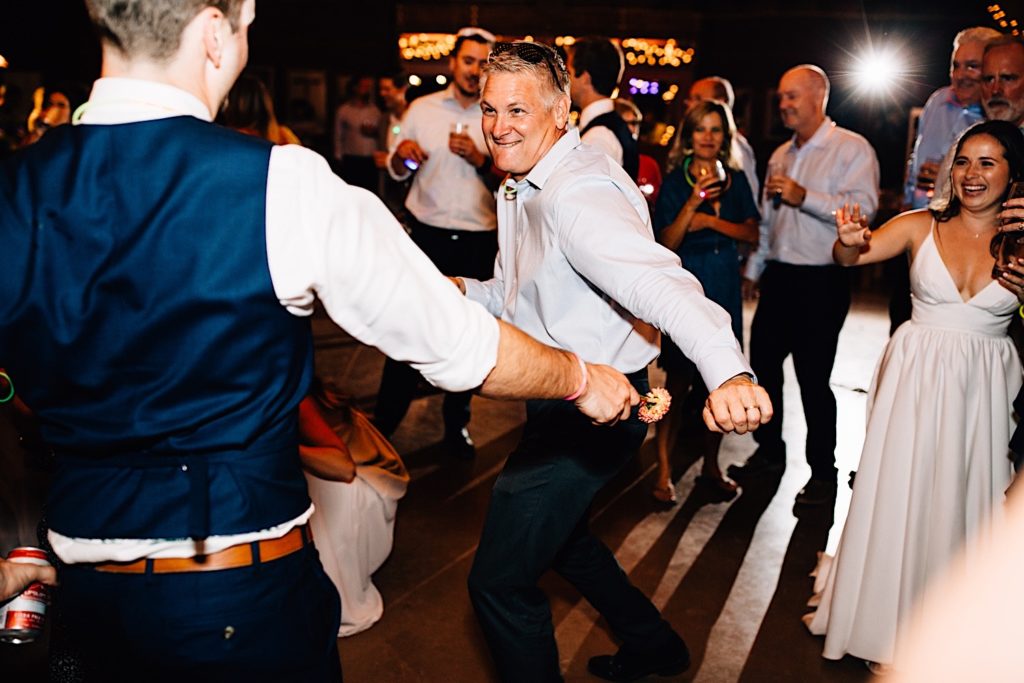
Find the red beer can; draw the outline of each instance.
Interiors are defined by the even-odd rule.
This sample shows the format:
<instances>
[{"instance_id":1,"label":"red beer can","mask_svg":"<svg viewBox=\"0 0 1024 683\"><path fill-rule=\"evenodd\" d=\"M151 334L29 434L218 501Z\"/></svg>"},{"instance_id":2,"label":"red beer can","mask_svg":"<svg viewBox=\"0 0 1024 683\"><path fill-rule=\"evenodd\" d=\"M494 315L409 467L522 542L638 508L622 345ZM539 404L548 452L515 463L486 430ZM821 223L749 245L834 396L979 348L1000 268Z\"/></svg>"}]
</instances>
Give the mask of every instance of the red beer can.
<instances>
[{"instance_id":1,"label":"red beer can","mask_svg":"<svg viewBox=\"0 0 1024 683\"><path fill-rule=\"evenodd\" d=\"M0 604L0 642L19 644L32 642L41 634L50 597L47 587L41 583L36 582L31 584L20 594L6 603ZM46 553L42 549L31 547L20 547L12 550L6 560L10 562L50 566Z\"/></svg>"}]
</instances>

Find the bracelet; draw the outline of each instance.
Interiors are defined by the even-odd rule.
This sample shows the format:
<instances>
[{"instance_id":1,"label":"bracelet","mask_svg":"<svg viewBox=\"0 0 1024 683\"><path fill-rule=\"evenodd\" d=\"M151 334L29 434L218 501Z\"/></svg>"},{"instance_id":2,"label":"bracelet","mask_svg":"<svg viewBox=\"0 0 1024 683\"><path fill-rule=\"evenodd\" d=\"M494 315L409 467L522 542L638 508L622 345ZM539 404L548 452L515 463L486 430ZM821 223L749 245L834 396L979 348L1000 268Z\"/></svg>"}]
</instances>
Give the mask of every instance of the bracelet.
<instances>
[{"instance_id":1,"label":"bracelet","mask_svg":"<svg viewBox=\"0 0 1024 683\"><path fill-rule=\"evenodd\" d=\"M1021 304L1019 308L1018 309L1018 313L1023 320L1024 318L1024 304Z\"/></svg>"},{"instance_id":2,"label":"bracelet","mask_svg":"<svg viewBox=\"0 0 1024 683\"><path fill-rule=\"evenodd\" d=\"M4 378L9 388L9 394L5 397L0 399L0 404L6 403L13 399L15 392L13 382L8 374L4 371L0 371L0 377Z\"/></svg>"},{"instance_id":3,"label":"bracelet","mask_svg":"<svg viewBox=\"0 0 1024 683\"><path fill-rule=\"evenodd\" d=\"M563 400L569 401L573 401L580 397L586 390L588 382L588 374L585 363L577 354L570 352L577 361L580 367L582 375L580 384L575 392L563 398Z\"/></svg>"}]
</instances>

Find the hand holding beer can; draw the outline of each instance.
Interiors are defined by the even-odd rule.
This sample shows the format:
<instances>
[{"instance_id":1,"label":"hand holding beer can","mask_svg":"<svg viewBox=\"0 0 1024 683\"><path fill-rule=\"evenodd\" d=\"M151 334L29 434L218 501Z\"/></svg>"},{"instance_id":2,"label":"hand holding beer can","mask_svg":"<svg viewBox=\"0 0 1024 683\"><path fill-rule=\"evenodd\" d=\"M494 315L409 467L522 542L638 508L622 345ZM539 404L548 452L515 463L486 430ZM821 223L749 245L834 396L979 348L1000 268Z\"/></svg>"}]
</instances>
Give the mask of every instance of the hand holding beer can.
<instances>
[{"instance_id":1,"label":"hand holding beer can","mask_svg":"<svg viewBox=\"0 0 1024 683\"><path fill-rule=\"evenodd\" d=\"M0 603L0 642L15 644L29 643L39 637L42 632L47 607L50 601L49 589L40 582L33 582L23 592L6 602ZM6 561L12 563L32 564L39 566L50 566L45 550L32 547L20 547L12 550Z\"/></svg>"}]
</instances>

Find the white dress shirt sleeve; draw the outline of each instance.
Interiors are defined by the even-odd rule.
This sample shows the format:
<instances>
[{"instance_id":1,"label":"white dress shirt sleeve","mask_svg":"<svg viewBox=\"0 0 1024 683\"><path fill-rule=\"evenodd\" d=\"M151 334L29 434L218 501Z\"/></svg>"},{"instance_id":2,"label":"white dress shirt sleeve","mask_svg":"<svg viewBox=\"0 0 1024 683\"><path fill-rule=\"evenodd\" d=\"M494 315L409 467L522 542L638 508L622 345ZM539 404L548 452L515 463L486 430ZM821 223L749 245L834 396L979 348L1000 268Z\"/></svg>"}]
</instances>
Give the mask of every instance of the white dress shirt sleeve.
<instances>
[{"instance_id":1,"label":"white dress shirt sleeve","mask_svg":"<svg viewBox=\"0 0 1024 683\"><path fill-rule=\"evenodd\" d=\"M623 151L622 146L618 139L609 127L601 125L596 125L585 132L581 137L581 141L602 151L610 157L615 160L618 165L622 166L623 162Z\"/></svg>"},{"instance_id":2,"label":"white dress shirt sleeve","mask_svg":"<svg viewBox=\"0 0 1024 683\"><path fill-rule=\"evenodd\" d=\"M554 196L555 217L553 224L561 250L574 269L629 313L670 335L682 352L695 363L708 387L714 389L736 374L752 372L731 329L729 315L719 306L705 297L702 287L695 277L681 267L678 256L655 241L649 223L628 200L621 189L605 176L593 175L578 178Z\"/></svg>"},{"instance_id":3,"label":"white dress shirt sleeve","mask_svg":"<svg viewBox=\"0 0 1024 683\"><path fill-rule=\"evenodd\" d=\"M838 192L832 193L806 189L806 194L801 210L829 223L833 221L833 212L844 205L860 204L861 212L872 219L878 207L879 166L874 150L866 140L858 137L845 141L830 172L840 175L841 182L837 183L841 188Z\"/></svg>"},{"instance_id":4,"label":"white dress shirt sleeve","mask_svg":"<svg viewBox=\"0 0 1024 683\"><path fill-rule=\"evenodd\" d=\"M278 146L272 150L267 189L267 248L270 273L278 300L294 315L310 315L315 294L333 320L354 337L397 360L408 362L432 383L451 392L479 387L496 363L499 332L496 320L477 304L464 298L407 236L399 223L375 195L358 187L349 186L331 172L323 157L297 146Z\"/></svg>"},{"instance_id":5,"label":"white dress shirt sleeve","mask_svg":"<svg viewBox=\"0 0 1024 683\"><path fill-rule=\"evenodd\" d=\"M503 311L505 294L504 283L500 252L495 262L494 277L486 281L481 281L471 278L462 278L466 289L466 297L481 304L495 317L500 317Z\"/></svg>"}]
</instances>

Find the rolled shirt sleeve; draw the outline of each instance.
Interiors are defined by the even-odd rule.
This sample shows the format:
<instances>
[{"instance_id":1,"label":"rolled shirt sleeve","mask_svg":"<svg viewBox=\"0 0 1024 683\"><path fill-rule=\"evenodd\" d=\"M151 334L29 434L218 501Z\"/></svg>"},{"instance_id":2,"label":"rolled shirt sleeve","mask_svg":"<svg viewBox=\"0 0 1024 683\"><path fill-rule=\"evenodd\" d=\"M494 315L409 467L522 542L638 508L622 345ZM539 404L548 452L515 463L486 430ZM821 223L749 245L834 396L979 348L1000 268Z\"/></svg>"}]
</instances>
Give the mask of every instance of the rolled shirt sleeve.
<instances>
[{"instance_id":1,"label":"rolled shirt sleeve","mask_svg":"<svg viewBox=\"0 0 1024 683\"><path fill-rule=\"evenodd\" d=\"M373 193L348 185L332 173L321 156L298 146L279 146L272 151L267 194L267 255L274 288L282 305L295 315L311 315L315 296L320 299L331 318L357 340L376 347L394 359L410 363L433 384L449 391L467 390L481 385L496 363L499 334L497 320L480 305L463 297L406 235L400 224Z\"/></svg>"}]
</instances>

